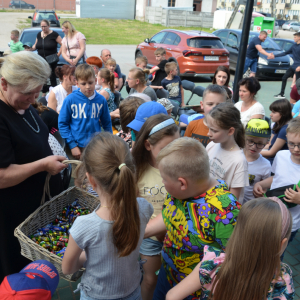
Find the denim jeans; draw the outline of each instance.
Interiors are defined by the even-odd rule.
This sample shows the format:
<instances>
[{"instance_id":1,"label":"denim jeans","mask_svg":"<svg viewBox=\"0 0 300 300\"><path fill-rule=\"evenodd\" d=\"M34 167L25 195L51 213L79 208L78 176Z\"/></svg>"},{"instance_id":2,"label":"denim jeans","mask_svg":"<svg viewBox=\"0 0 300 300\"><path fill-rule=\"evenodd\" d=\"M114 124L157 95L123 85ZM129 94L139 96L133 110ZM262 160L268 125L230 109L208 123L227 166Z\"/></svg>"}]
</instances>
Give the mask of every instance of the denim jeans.
<instances>
[{"instance_id":1,"label":"denim jeans","mask_svg":"<svg viewBox=\"0 0 300 300\"><path fill-rule=\"evenodd\" d=\"M247 71L247 70L250 66L250 69L252 73L256 73L257 68L258 60L257 58L253 59L249 58L246 57L245 62L243 74Z\"/></svg>"},{"instance_id":2,"label":"denim jeans","mask_svg":"<svg viewBox=\"0 0 300 300\"><path fill-rule=\"evenodd\" d=\"M127 296L126 297L113 299L114 300L142 300L141 293L141 288L139 285L138 288L129 295ZM81 291L80 300L98 300L100 299L90 297L83 291Z\"/></svg>"},{"instance_id":3,"label":"denim jeans","mask_svg":"<svg viewBox=\"0 0 300 300\"><path fill-rule=\"evenodd\" d=\"M164 269L163 264L160 269L158 277L156 286L152 300L165 300L166 296L166 295L171 288L170 283L168 282L166 273Z\"/></svg>"}]
</instances>

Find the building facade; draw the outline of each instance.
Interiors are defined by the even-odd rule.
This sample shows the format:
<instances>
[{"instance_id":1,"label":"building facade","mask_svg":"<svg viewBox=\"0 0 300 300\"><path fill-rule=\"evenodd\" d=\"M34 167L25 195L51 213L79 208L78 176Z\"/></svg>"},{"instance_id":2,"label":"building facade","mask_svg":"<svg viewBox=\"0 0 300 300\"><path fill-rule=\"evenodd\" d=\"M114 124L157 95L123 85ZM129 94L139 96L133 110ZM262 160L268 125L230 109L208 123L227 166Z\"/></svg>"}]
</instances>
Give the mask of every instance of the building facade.
<instances>
[{"instance_id":1,"label":"building facade","mask_svg":"<svg viewBox=\"0 0 300 300\"><path fill-rule=\"evenodd\" d=\"M279 14L281 14L282 15L284 19L299 19L300 4L300 0L273 0L276 2L275 7L275 14L277 19ZM257 12L272 13L272 0L258 0L257 2L257 6L256 6L252 9ZM217 0L217 8L219 9L223 9L228 11L232 11L234 8L237 2L237 0ZM242 4L239 8L243 11L244 7Z\"/></svg>"}]
</instances>

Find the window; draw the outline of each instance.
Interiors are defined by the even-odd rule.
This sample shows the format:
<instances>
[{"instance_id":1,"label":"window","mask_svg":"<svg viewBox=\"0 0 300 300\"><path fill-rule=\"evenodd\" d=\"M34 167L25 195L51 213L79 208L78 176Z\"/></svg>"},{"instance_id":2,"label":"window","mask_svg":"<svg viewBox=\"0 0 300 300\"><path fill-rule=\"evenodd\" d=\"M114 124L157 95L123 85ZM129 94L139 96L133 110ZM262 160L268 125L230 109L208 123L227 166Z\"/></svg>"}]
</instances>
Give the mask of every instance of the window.
<instances>
[{"instance_id":1,"label":"window","mask_svg":"<svg viewBox=\"0 0 300 300\"><path fill-rule=\"evenodd\" d=\"M281 0L281 3L285 3L285 0Z\"/></svg>"},{"instance_id":2,"label":"window","mask_svg":"<svg viewBox=\"0 0 300 300\"><path fill-rule=\"evenodd\" d=\"M162 43L169 45L173 45L178 36L178 35L172 32L169 32L164 40L164 42Z\"/></svg>"},{"instance_id":3,"label":"window","mask_svg":"<svg viewBox=\"0 0 300 300\"><path fill-rule=\"evenodd\" d=\"M219 37L224 45L226 44L226 41L228 33L227 31L221 31L221 32L214 34Z\"/></svg>"},{"instance_id":4,"label":"window","mask_svg":"<svg viewBox=\"0 0 300 300\"><path fill-rule=\"evenodd\" d=\"M256 8L254 7L253 6L253 11L256 12Z\"/></svg>"},{"instance_id":5,"label":"window","mask_svg":"<svg viewBox=\"0 0 300 300\"><path fill-rule=\"evenodd\" d=\"M181 39L178 35L177 38L175 40L174 45L178 45L180 43Z\"/></svg>"},{"instance_id":6,"label":"window","mask_svg":"<svg viewBox=\"0 0 300 300\"><path fill-rule=\"evenodd\" d=\"M283 9L280 9L280 14L283 14Z\"/></svg>"},{"instance_id":7,"label":"window","mask_svg":"<svg viewBox=\"0 0 300 300\"><path fill-rule=\"evenodd\" d=\"M267 13L269 13L269 9L267 7L266 12Z\"/></svg>"},{"instance_id":8,"label":"window","mask_svg":"<svg viewBox=\"0 0 300 300\"><path fill-rule=\"evenodd\" d=\"M168 0L168 7L175 7L175 1L177 0Z\"/></svg>"},{"instance_id":9,"label":"window","mask_svg":"<svg viewBox=\"0 0 300 300\"><path fill-rule=\"evenodd\" d=\"M284 51L286 51L290 49L293 45L293 43L287 42L286 42L283 48Z\"/></svg>"},{"instance_id":10,"label":"window","mask_svg":"<svg viewBox=\"0 0 300 300\"><path fill-rule=\"evenodd\" d=\"M228 39L227 46L233 48L238 48L238 40L236 35L232 33L230 33Z\"/></svg>"},{"instance_id":11,"label":"window","mask_svg":"<svg viewBox=\"0 0 300 300\"><path fill-rule=\"evenodd\" d=\"M166 32L161 32L157 34L151 38L150 43L161 43L163 39L166 34Z\"/></svg>"},{"instance_id":12,"label":"window","mask_svg":"<svg viewBox=\"0 0 300 300\"><path fill-rule=\"evenodd\" d=\"M224 48L222 43L219 39L213 38L204 38L198 37L200 38L192 38L187 40L187 44L189 47L198 48L211 48L222 49Z\"/></svg>"}]
</instances>

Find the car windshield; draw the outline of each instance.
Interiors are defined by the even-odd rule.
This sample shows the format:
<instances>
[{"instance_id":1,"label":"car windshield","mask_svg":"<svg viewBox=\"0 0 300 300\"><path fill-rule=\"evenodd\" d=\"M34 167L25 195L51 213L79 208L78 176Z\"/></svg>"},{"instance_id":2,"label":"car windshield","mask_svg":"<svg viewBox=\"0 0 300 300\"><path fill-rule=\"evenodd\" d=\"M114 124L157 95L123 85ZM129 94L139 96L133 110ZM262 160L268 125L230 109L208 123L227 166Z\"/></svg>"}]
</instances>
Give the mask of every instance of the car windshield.
<instances>
[{"instance_id":1,"label":"car windshield","mask_svg":"<svg viewBox=\"0 0 300 300\"><path fill-rule=\"evenodd\" d=\"M187 44L189 47L198 48L215 48L220 49L224 48L223 44L222 43L219 39L213 38L204 38L201 37L197 38L192 38L187 40Z\"/></svg>"},{"instance_id":2,"label":"car windshield","mask_svg":"<svg viewBox=\"0 0 300 300\"><path fill-rule=\"evenodd\" d=\"M33 44L34 46L37 36L38 32L42 31L38 29L39 30L32 30L24 31L21 36L20 40L23 44L27 42L29 42ZM60 30L54 30L62 37L60 38L64 38L64 33ZM60 46L58 43L58 48L60 48Z\"/></svg>"},{"instance_id":3,"label":"car windshield","mask_svg":"<svg viewBox=\"0 0 300 300\"><path fill-rule=\"evenodd\" d=\"M54 13L52 12L38 12L36 17L36 21L42 21L43 19L56 21L56 18Z\"/></svg>"},{"instance_id":4,"label":"car windshield","mask_svg":"<svg viewBox=\"0 0 300 300\"><path fill-rule=\"evenodd\" d=\"M274 42L271 38L267 37L267 38L261 45L264 50L281 50L281 49L278 45L278 44ZM257 34L250 34L249 39L248 45L250 43L253 38L254 37L259 35Z\"/></svg>"}]
</instances>

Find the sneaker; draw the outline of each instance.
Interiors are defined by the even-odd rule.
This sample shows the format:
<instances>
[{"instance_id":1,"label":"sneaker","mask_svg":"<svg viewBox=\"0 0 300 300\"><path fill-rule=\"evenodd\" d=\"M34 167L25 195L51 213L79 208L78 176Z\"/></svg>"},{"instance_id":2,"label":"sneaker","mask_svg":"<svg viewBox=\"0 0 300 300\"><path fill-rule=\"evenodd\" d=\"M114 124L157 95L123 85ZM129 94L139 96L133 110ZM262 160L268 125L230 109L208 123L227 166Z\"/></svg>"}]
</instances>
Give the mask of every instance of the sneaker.
<instances>
[{"instance_id":1,"label":"sneaker","mask_svg":"<svg viewBox=\"0 0 300 300\"><path fill-rule=\"evenodd\" d=\"M274 98L282 99L285 98L285 95L280 93L276 95L274 95Z\"/></svg>"}]
</instances>

